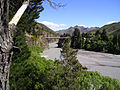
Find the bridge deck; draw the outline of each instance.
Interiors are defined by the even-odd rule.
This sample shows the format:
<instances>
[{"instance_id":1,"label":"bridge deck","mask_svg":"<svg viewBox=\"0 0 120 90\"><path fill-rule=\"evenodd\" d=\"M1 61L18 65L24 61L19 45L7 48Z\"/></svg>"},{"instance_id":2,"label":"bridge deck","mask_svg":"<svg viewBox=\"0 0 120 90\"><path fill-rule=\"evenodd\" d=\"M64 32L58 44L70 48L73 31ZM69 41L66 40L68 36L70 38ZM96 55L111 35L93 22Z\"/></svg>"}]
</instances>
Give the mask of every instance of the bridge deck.
<instances>
[{"instance_id":1,"label":"bridge deck","mask_svg":"<svg viewBox=\"0 0 120 90\"><path fill-rule=\"evenodd\" d=\"M44 37L47 39L66 39L70 37L68 37Z\"/></svg>"}]
</instances>

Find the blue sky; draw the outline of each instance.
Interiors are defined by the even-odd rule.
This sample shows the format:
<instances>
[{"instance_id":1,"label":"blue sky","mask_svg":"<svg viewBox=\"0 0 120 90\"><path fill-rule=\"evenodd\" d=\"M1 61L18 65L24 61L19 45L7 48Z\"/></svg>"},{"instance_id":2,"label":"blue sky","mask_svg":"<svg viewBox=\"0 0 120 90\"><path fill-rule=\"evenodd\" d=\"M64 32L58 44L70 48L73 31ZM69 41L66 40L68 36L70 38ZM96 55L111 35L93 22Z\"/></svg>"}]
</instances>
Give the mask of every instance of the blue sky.
<instances>
[{"instance_id":1,"label":"blue sky","mask_svg":"<svg viewBox=\"0 0 120 90\"><path fill-rule=\"evenodd\" d=\"M50 7L50 5L46 2L43 3L44 11L43 10L40 14L40 18L37 21L42 23L54 30L59 30L67 28L71 26L80 25L86 26L87 27L91 27L98 26L100 27L106 24L113 22L119 22L120 20L120 0L53 0L51 1L58 2L59 2L66 5L65 7L61 8L54 9Z\"/></svg>"}]
</instances>

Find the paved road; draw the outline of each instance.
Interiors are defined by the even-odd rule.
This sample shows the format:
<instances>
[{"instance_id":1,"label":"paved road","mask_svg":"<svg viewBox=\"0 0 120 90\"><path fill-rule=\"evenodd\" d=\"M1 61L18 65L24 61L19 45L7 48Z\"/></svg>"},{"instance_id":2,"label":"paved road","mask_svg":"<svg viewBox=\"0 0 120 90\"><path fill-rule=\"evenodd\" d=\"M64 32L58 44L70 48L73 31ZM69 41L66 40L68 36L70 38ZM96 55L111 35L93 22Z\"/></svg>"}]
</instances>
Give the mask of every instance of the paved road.
<instances>
[{"instance_id":1,"label":"paved road","mask_svg":"<svg viewBox=\"0 0 120 90\"><path fill-rule=\"evenodd\" d=\"M80 63L84 66L88 67L88 70L91 71L97 71L101 73L102 75L107 76L114 78L118 78L116 79L120 80L120 55L116 55L103 53L95 52L80 50L79 49L77 57ZM48 60L50 59L54 60L56 57L56 59L60 59L60 50L61 50L60 48L56 48L57 46L57 44L53 43L51 43L49 49L44 51L43 54L40 55L44 57Z\"/></svg>"}]
</instances>

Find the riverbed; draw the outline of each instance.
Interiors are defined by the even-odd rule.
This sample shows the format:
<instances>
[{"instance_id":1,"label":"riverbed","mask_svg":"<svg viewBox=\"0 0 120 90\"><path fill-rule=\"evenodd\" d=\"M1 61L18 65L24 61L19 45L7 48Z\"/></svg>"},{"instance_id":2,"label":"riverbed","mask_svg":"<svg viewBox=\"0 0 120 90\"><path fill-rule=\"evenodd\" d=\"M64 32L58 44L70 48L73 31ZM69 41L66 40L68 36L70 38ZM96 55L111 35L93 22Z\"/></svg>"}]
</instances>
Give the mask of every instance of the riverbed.
<instances>
[{"instance_id":1,"label":"riverbed","mask_svg":"<svg viewBox=\"0 0 120 90\"><path fill-rule=\"evenodd\" d=\"M77 56L77 57L79 61L82 65L87 67L88 69L88 71L96 71L100 72L103 76L107 76L118 79L119 81L120 79L120 55L116 55L104 53L95 52L91 51L79 50ZM43 52L41 55L41 56L46 58L47 60L51 59L52 60L56 60L54 59L60 60L61 52L60 54L61 48L57 48L57 45L55 41L54 43L50 43L49 45L49 49L48 49L44 51Z\"/></svg>"},{"instance_id":2,"label":"riverbed","mask_svg":"<svg viewBox=\"0 0 120 90\"><path fill-rule=\"evenodd\" d=\"M43 51L43 54L42 52L41 56L46 58L48 60L56 60L54 59L59 60L60 60L61 51L60 53L61 49L62 48L57 48L57 42L53 42L55 43L50 43L49 46L49 48Z\"/></svg>"}]
</instances>

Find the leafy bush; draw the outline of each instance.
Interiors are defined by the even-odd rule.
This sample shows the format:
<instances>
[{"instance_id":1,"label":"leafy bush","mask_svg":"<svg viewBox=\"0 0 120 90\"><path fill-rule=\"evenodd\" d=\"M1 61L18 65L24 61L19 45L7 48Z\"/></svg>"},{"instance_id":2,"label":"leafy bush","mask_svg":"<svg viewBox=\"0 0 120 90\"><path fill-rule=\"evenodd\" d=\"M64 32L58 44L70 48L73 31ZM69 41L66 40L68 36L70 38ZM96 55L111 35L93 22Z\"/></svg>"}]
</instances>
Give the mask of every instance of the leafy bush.
<instances>
[{"instance_id":1,"label":"leafy bush","mask_svg":"<svg viewBox=\"0 0 120 90\"><path fill-rule=\"evenodd\" d=\"M81 69L82 66L80 65L76 59L76 51L72 50L68 45L65 45L64 49L62 52L64 56L64 58L61 62L57 61L54 62L50 60L48 61L44 58L40 57L39 54L42 50L40 47L34 46L29 46L29 49L31 53L31 55L28 59L20 61L19 63L15 61L13 61L10 69L10 82L11 90L13 89L24 90L55 90L62 89L69 90L67 89L91 90L120 90L120 83L118 80L107 77L105 77L101 75L97 72L88 71L84 70ZM75 54L72 54L73 53ZM71 54L73 55L70 55Z\"/></svg>"},{"instance_id":2,"label":"leafy bush","mask_svg":"<svg viewBox=\"0 0 120 90\"><path fill-rule=\"evenodd\" d=\"M120 83L117 79L113 79L109 77L105 77L101 75L101 74L97 72L89 71L84 70L82 66L78 61L76 57L77 53L77 50L72 50L74 49L70 48L70 45L69 44L70 40L69 40L65 42L62 48L62 51L61 51L63 58L61 61L55 61L54 68L52 69L48 80L49 80L49 89L56 90L71 90L69 89L74 90L119 90L120 88Z\"/></svg>"},{"instance_id":3,"label":"leafy bush","mask_svg":"<svg viewBox=\"0 0 120 90\"><path fill-rule=\"evenodd\" d=\"M37 46L28 46L30 51L31 51L31 54L34 54L38 56L41 52L42 54L43 49L41 47Z\"/></svg>"},{"instance_id":4,"label":"leafy bush","mask_svg":"<svg viewBox=\"0 0 120 90\"><path fill-rule=\"evenodd\" d=\"M45 88L45 84L46 84L47 77L49 73L50 67L51 69L53 65L53 61L48 61L44 58L40 57L39 54L42 50L40 47L34 46L29 46L29 50L31 51L31 56L26 60L24 60L19 63L13 61L11 65L10 72L11 72L10 75L10 83L11 89L17 89L28 90L26 89L31 90L35 90L39 88L40 89L41 89Z\"/></svg>"},{"instance_id":5,"label":"leafy bush","mask_svg":"<svg viewBox=\"0 0 120 90\"><path fill-rule=\"evenodd\" d=\"M86 70L82 71L82 73L79 79L79 84L80 82L81 88L79 89L84 90L119 90L120 88L120 83L117 79L113 79L109 77L105 77L100 74L101 73L90 71L84 71Z\"/></svg>"}]
</instances>

